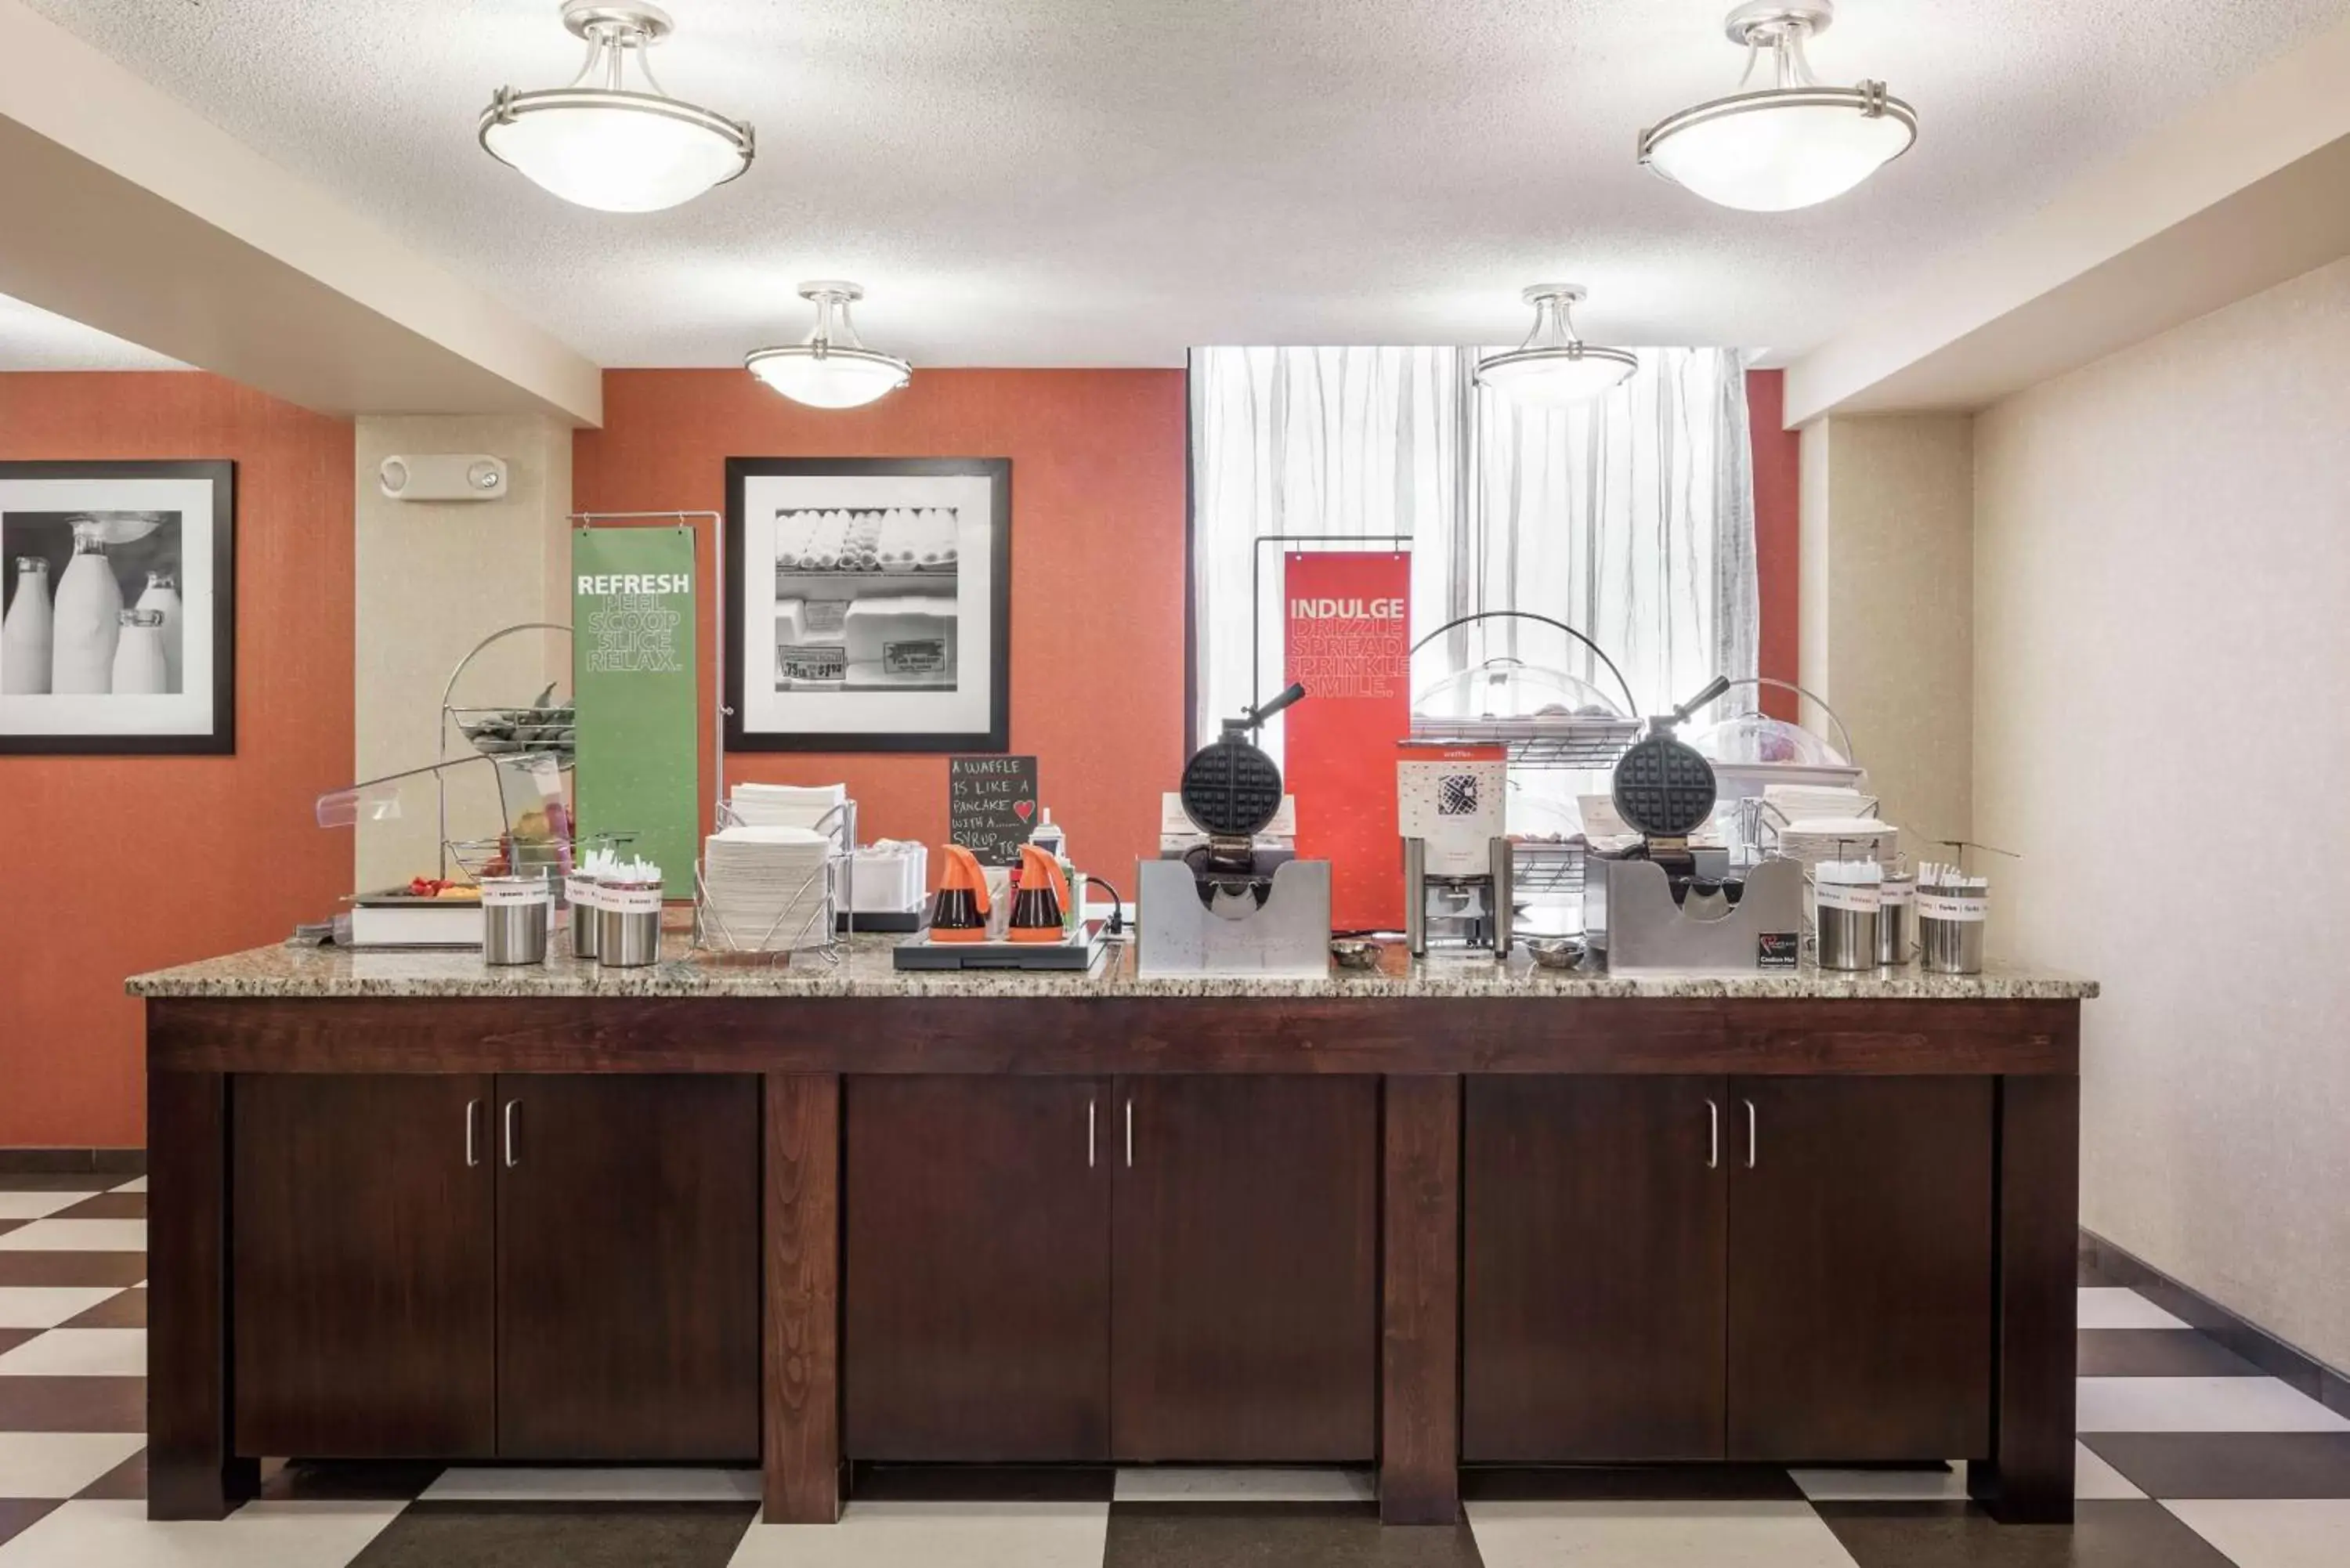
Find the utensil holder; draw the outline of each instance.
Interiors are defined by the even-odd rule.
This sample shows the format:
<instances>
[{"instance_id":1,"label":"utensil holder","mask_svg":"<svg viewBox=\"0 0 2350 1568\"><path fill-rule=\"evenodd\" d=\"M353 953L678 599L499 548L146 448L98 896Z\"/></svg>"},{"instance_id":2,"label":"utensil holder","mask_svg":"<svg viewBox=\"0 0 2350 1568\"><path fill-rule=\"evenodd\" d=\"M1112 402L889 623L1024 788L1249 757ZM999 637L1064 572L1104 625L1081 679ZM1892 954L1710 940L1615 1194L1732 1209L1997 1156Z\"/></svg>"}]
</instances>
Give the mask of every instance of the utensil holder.
<instances>
[{"instance_id":1,"label":"utensil holder","mask_svg":"<svg viewBox=\"0 0 2350 1568\"><path fill-rule=\"evenodd\" d=\"M546 954L552 904L550 886L542 877L485 878L481 885L484 922L484 955L485 962L497 967L544 963Z\"/></svg>"},{"instance_id":2,"label":"utensil holder","mask_svg":"<svg viewBox=\"0 0 2350 1568\"><path fill-rule=\"evenodd\" d=\"M598 958L600 924L600 888L595 877L576 875L567 879L567 898L570 908L568 925L571 951L575 959L587 961Z\"/></svg>"},{"instance_id":3,"label":"utensil holder","mask_svg":"<svg viewBox=\"0 0 2350 1568\"><path fill-rule=\"evenodd\" d=\"M1838 881L1821 878L1814 887L1818 966L1825 971L1855 971L1877 968L1880 961L1882 891L1881 880Z\"/></svg>"},{"instance_id":4,"label":"utensil holder","mask_svg":"<svg viewBox=\"0 0 2350 1568\"><path fill-rule=\"evenodd\" d=\"M1818 966L1823 970L1848 971L1872 969L1879 965L1880 910L1834 908L1823 901L1816 912Z\"/></svg>"},{"instance_id":5,"label":"utensil holder","mask_svg":"<svg viewBox=\"0 0 2350 1568\"><path fill-rule=\"evenodd\" d=\"M1881 885L1877 961L1882 966L1898 966L1908 963L1914 942L1915 902L1915 879L1906 875L1887 875Z\"/></svg>"},{"instance_id":6,"label":"utensil holder","mask_svg":"<svg viewBox=\"0 0 2350 1568\"><path fill-rule=\"evenodd\" d=\"M1917 902L1921 964L1927 971L1949 974L1975 974L1982 970L1988 912L1988 895L1981 889L1951 890L1920 888Z\"/></svg>"},{"instance_id":7,"label":"utensil holder","mask_svg":"<svg viewBox=\"0 0 2350 1568\"><path fill-rule=\"evenodd\" d=\"M662 888L658 885L607 884L600 886L598 911L598 962L604 968L644 967L657 961L660 949Z\"/></svg>"}]
</instances>

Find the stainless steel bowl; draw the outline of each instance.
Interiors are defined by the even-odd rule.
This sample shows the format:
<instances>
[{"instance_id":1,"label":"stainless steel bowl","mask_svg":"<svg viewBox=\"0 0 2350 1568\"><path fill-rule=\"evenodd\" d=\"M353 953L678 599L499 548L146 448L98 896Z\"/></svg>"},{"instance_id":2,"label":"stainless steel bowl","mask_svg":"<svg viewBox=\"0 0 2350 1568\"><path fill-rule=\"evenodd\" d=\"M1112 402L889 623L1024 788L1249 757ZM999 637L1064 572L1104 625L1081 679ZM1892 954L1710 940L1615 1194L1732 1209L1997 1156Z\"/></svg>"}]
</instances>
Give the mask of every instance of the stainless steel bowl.
<instances>
[{"instance_id":1,"label":"stainless steel bowl","mask_svg":"<svg viewBox=\"0 0 2350 1568\"><path fill-rule=\"evenodd\" d=\"M1383 949L1381 944L1376 941L1357 939L1338 939L1330 943L1331 957L1341 969L1355 971L1371 971L1378 967Z\"/></svg>"},{"instance_id":2,"label":"stainless steel bowl","mask_svg":"<svg viewBox=\"0 0 2350 1568\"><path fill-rule=\"evenodd\" d=\"M1579 967L1586 951L1584 940L1578 937L1528 938L1523 943L1537 966L1555 970L1570 970Z\"/></svg>"}]
</instances>

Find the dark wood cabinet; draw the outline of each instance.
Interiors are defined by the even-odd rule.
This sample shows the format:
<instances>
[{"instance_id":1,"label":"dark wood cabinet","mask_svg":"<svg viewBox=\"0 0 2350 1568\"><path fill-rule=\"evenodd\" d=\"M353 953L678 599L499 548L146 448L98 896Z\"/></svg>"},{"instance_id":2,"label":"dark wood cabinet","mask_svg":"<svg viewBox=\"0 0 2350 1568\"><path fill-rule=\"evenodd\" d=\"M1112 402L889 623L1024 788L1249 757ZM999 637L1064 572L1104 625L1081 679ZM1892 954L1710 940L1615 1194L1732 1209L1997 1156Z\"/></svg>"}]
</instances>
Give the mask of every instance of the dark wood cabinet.
<instances>
[{"instance_id":1,"label":"dark wood cabinet","mask_svg":"<svg viewBox=\"0 0 2350 1568\"><path fill-rule=\"evenodd\" d=\"M1109 1083L1095 1078L967 1076L851 1077L846 1083L844 1220L844 1452L858 1459L911 1460L1102 1460L1110 1457L1110 1227L1112 1161L1118 1149Z\"/></svg>"},{"instance_id":2,"label":"dark wood cabinet","mask_svg":"<svg viewBox=\"0 0 2350 1568\"><path fill-rule=\"evenodd\" d=\"M234 1450L241 1454L470 1459L493 1456L497 1439L494 1185L488 1076L270 1075L234 1079L231 1102Z\"/></svg>"},{"instance_id":3,"label":"dark wood cabinet","mask_svg":"<svg viewBox=\"0 0 2350 1568\"><path fill-rule=\"evenodd\" d=\"M759 1083L746 1076L600 1075L499 1077L498 1215L497 1439L501 1457L548 1459L754 1460L760 1451Z\"/></svg>"},{"instance_id":4,"label":"dark wood cabinet","mask_svg":"<svg viewBox=\"0 0 2350 1568\"><path fill-rule=\"evenodd\" d=\"M241 1454L347 1458L754 1459L760 1451L759 1107L757 1080L744 1076L268 1075L236 1077L232 1096L234 1449Z\"/></svg>"},{"instance_id":5,"label":"dark wood cabinet","mask_svg":"<svg viewBox=\"0 0 2350 1568\"><path fill-rule=\"evenodd\" d=\"M1461 1444L1463 1459L1548 1462L1719 1459L1724 1449L1724 1313L1728 1084L1721 1078L1492 1076L1470 1079L1465 1102Z\"/></svg>"},{"instance_id":6,"label":"dark wood cabinet","mask_svg":"<svg viewBox=\"0 0 2350 1568\"><path fill-rule=\"evenodd\" d=\"M1986 1077L1851 1076L1737 1078L1730 1208L1728 1457L1734 1459L1867 1461L1985 1456L1991 1448L1993 1081Z\"/></svg>"},{"instance_id":7,"label":"dark wood cabinet","mask_svg":"<svg viewBox=\"0 0 2350 1568\"><path fill-rule=\"evenodd\" d=\"M1482 1077L1469 1083L1464 1127L1462 1454L1471 1462L1724 1459L1771 1462L1911 1460L1982 1456L1991 1441L1993 1081L1988 1077L1838 1076Z\"/></svg>"},{"instance_id":8,"label":"dark wood cabinet","mask_svg":"<svg viewBox=\"0 0 2350 1568\"><path fill-rule=\"evenodd\" d=\"M1327 1461L1370 1459L1377 1449L1379 1085L1368 1077L1169 1075L1118 1080L1118 1147L1113 1227L1112 1450L1120 1460Z\"/></svg>"}]
</instances>

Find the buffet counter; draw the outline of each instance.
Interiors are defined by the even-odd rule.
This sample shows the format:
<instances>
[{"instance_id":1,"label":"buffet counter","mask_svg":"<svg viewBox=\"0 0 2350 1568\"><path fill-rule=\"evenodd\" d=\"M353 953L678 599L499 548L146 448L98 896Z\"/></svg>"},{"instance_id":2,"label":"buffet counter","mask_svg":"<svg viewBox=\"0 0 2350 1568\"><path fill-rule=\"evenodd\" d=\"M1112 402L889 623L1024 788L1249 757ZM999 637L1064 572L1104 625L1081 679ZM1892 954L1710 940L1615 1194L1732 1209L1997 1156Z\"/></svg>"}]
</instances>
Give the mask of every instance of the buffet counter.
<instances>
[{"instance_id":1,"label":"buffet counter","mask_svg":"<svg viewBox=\"0 0 2350 1568\"><path fill-rule=\"evenodd\" d=\"M261 948L130 978L129 992L143 998L686 997L983 997L1577 998L1744 998L1782 1000L2078 1001L2097 995L2095 982L2042 969L1993 962L1977 975L1934 975L1914 966L1845 973L1811 968L1732 978L1615 977L1603 971L1539 969L1523 955L1497 963L1489 953L1445 952L1413 960L1399 940L1387 942L1376 971L1333 970L1326 979L1141 977L1135 972L1132 946L1115 943L1090 972L900 971L891 965L896 937L865 935L845 939L833 961L811 952L782 964L759 955L724 958L691 952L682 933L666 934L660 963L638 968L608 968L553 952L544 963L492 968L472 950L375 950L286 946Z\"/></svg>"},{"instance_id":2,"label":"buffet counter","mask_svg":"<svg viewBox=\"0 0 2350 1568\"><path fill-rule=\"evenodd\" d=\"M264 949L133 979L148 1008L151 1265L150 1514L218 1518L252 1490L262 1457L759 1463L770 1521L835 1519L854 1461L1376 1463L1383 1517L1399 1524L1455 1518L1462 1465L1671 1460L1970 1461L1970 1488L2003 1519L2071 1518L2079 1005L2095 984L2036 970L1620 979L1450 955L1308 981L1138 978L1123 948L1087 975L897 971L879 937L784 965L694 958L674 944L650 968L484 967L478 955Z\"/></svg>"}]
</instances>

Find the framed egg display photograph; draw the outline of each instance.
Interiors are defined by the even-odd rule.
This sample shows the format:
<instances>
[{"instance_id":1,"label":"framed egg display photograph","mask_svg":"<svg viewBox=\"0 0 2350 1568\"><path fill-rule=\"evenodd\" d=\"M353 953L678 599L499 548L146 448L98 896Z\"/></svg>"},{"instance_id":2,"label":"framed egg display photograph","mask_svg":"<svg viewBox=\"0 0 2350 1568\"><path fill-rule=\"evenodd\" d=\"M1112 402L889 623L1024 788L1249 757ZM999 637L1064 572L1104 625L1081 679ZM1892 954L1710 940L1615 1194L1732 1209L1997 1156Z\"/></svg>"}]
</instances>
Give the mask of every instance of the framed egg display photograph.
<instances>
[{"instance_id":1,"label":"framed egg display photograph","mask_svg":"<svg viewBox=\"0 0 2350 1568\"><path fill-rule=\"evenodd\" d=\"M234 752L234 464L207 461L0 462L0 754L224 754Z\"/></svg>"},{"instance_id":2,"label":"framed egg display photograph","mask_svg":"<svg viewBox=\"0 0 2350 1568\"><path fill-rule=\"evenodd\" d=\"M726 743L729 751L899 752L1002 752L1009 746L1009 459L733 459L727 461L726 567Z\"/></svg>"}]
</instances>

